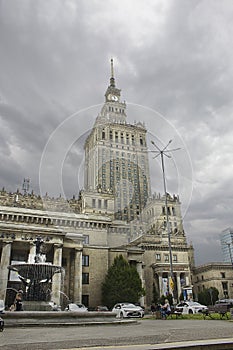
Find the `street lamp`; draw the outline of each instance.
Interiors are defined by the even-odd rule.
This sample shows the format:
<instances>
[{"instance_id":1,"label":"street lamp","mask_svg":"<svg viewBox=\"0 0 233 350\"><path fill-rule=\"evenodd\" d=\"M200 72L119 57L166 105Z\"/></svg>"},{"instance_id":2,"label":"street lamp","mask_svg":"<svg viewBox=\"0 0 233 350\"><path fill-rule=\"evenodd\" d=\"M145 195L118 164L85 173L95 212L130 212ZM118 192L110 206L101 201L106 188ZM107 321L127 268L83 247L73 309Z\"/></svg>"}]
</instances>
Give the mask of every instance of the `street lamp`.
<instances>
[{"instance_id":1,"label":"street lamp","mask_svg":"<svg viewBox=\"0 0 233 350\"><path fill-rule=\"evenodd\" d=\"M174 280L173 263L172 255L171 242L171 235L169 218L168 213L167 193L166 186L165 168L164 165L164 156L171 158L171 156L166 153L170 153L180 149L181 148L172 149L170 150L166 148L171 144L172 140L169 140L168 144L162 149L160 149L152 140L151 142L153 145L157 150L151 152L156 153L156 156L153 158L157 158L159 155L161 158L162 171L163 179L163 183L165 196L165 200L166 220L166 224L168 239L168 244L170 263L170 271L171 285L169 282L169 290L173 289L176 293L175 278ZM176 296L172 295L177 299Z\"/></svg>"}]
</instances>

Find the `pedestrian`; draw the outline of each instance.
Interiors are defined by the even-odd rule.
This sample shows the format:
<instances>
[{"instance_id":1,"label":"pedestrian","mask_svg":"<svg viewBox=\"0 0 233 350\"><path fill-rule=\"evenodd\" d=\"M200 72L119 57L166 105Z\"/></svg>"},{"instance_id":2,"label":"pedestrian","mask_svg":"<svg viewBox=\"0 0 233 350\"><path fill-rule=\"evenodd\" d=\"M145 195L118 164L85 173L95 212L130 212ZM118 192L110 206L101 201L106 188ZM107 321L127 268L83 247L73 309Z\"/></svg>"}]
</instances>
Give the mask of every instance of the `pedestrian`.
<instances>
[{"instance_id":1,"label":"pedestrian","mask_svg":"<svg viewBox=\"0 0 233 350\"><path fill-rule=\"evenodd\" d=\"M163 305L161 305L161 315L162 319L166 319L168 315L169 316L171 313L171 309L168 299L165 299L165 301Z\"/></svg>"},{"instance_id":2,"label":"pedestrian","mask_svg":"<svg viewBox=\"0 0 233 350\"><path fill-rule=\"evenodd\" d=\"M22 305L22 298L23 292L24 291L20 290L16 293L15 302L15 311L21 311L23 310Z\"/></svg>"},{"instance_id":3,"label":"pedestrian","mask_svg":"<svg viewBox=\"0 0 233 350\"><path fill-rule=\"evenodd\" d=\"M156 310L156 308L154 304L152 304L151 307L151 314L154 315Z\"/></svg>"}]
</instances>

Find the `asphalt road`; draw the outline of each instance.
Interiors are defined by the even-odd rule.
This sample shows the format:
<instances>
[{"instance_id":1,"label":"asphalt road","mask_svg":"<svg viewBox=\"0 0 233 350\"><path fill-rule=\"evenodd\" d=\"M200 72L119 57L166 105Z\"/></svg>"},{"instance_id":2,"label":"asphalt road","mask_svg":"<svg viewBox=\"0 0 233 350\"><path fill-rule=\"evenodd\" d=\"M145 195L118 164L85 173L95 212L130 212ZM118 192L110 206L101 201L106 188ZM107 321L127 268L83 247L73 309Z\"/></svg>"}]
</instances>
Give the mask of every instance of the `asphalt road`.
<instances>
[{"instance_id":1,"label":"asphalt road","mask_svg":"<svg viewBox=\"0 0 233 350\"><path fill-rule=\"evenodd\" d=\"M31 327L21 328L9 327L0 333L0 350L34 350L71 349L92 347L96 347L101 350L106 346L111 346L111 350L118 349L122 345L121 349L154 349L153 344L167 344L171 342L189 341L219 339L224 339L233 337L233 322L225 320L188 320L182 319L162 320L144 319L132 324L83 326L75 326L65 327L61 326L55 327Z\"/></svg>"}]
</instances>

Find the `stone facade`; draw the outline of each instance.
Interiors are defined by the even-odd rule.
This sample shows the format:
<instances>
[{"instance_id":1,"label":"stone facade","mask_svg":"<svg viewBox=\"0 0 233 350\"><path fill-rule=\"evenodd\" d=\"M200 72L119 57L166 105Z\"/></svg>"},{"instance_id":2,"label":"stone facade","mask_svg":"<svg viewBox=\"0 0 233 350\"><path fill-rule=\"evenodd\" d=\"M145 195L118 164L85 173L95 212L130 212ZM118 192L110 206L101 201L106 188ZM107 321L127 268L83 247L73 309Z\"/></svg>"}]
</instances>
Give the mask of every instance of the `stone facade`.
<instances>
[{"instance_id":1,"label":"stone facade","mask_svg":"<svg viewBox=\"0 0 233 350\"><path fill-rule=\"evenodd\" d=\"M66 199L37 196L33 193L9 193L3 189L0 194L0 299L5 299L7 304L12 302L12 293L20 287L20 281L9 273L7 266L15 262L28 262L34 249L33 242L38 235L43 238L47 261L63 267L65 271L64 276L55 276L51 285L51 297L58 304L67 303L68 299L77 302L82 302L91 308L101 304L101 285L115 257L120 254L136 267L147 294L139 300L142 305L149 306L153 299L153 284L159 295L165 294L172 289L169 283L170 270L171 266L167 227L167 213L169 220L172 261L178 296L182 293L183 288L191 285L191 269L194 264L193 247L188 245L183 227L180 201L178 196L166 194L168 214L165 207L165 196L158 194L151 195L151 188L145 126L140 122L131 125L126 123L126 104L120 100L120 90L116 88L113 72L113 66L111 62L111 79L105 95L105 103L85 143L85 177L84 189L80 191L79 198Z\"/></svg>"},{"instance_id":2,"label":"stone facade","mask_svg":"<svg viewBox=\"0 0 233 350\"><path fill-rule=\"evenodd\" d=\"M193 269L193 276L194 294L196 295L204 289L209 289L210 287L214 287L218 289L219 293L219 299L224 298L229 298L233 299L233 271L231 263L216 262L214 263L210 263L199 266Z\"/></svg>"}]
</instances>

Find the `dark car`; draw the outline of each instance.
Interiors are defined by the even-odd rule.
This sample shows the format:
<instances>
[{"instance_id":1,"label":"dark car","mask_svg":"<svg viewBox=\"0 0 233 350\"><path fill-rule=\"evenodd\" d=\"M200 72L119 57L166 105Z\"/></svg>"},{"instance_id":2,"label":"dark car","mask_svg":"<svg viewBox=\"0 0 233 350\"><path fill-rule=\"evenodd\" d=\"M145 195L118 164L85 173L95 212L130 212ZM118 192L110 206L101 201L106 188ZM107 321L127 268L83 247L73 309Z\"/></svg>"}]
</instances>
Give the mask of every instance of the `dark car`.
<instances>
[{"instance_id":1,"label":"dark car","mask_svg":"<svg viewBox=\"0 0 233 350\"><path fill-rule=\"evenodd\" d=\"M233 308L233 299L220 299L216 301L215 304L216 309L217 307L223 305L227 305L227 309L230 310L230 308Z\"/></svg>"},{"instance_id":2,"label":"dark car","mask_svg":"<svg viewBox=\"0 0 233 350\"><path fill-rule=\"evenodd\" d=\"M0 331L1 333L4 329L4 321L0 316Z\"/></svg>"}]
</instances>

